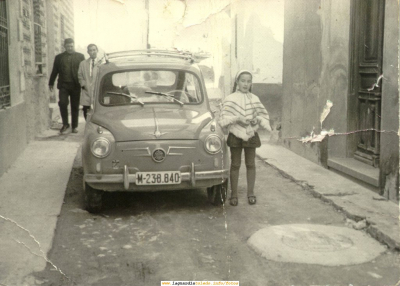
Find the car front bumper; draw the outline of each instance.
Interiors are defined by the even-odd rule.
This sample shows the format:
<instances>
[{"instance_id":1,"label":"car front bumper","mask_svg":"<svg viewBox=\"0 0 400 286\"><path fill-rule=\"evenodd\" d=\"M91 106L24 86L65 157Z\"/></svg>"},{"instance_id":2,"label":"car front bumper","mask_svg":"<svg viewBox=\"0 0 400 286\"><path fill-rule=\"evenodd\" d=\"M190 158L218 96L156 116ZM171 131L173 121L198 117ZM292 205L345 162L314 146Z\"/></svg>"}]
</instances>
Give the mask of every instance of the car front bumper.
<instances>
[{"instance_id":1,"label":"car front bumper","mask_svg":"<svg viewBox=\"0 0 400 286\"><path fill-rule=\"evenodd\" d=\"M164 184L148 185L136 185L136 174L130 174L127 166L125 165L123 170L123 174L84 174L84 181L92 187L98 189L109 191L119 191L123 190L132 191L150 191L167 190L190 189L206 187L211 187L211 186L223 183L229 176L229 170L227 169L208 171L196 171L193 163L190 172L181 172L181 183L179 184L168 185Z\"/></svg>"}]
</instances>

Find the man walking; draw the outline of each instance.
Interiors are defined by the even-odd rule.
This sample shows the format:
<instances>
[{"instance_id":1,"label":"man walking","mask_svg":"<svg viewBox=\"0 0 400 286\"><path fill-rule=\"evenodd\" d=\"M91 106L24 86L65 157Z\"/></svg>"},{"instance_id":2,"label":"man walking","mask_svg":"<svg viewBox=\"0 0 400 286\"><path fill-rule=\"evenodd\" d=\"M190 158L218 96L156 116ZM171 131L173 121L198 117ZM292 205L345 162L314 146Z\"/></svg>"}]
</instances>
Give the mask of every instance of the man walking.
<instances>
[{"instance_id":1,"label":"man walking","mask_svg":"<svg viewBox=\"0 0 400 286\"><path fill-rule=\"evenodd\" d=\"M98 67L101 63L101 58L100 61L97 57L98 49L95 44L88 44L87 51L90 56L87 60L81 62L79 66L78 75L79 82L82 88L81 93L80 103L83 107L83 112L85 120L87 119L87 112L93 103L94 84L96 80L98 73Z\"/></svg>"},{"instance_id":2,"label":"man walking","mask_svg":"<svg viewBox=\"0 0 400 286\"><path fill-rule=\"evenodd\" d=\"M58 82L57 87L59 90L59 102L58 102L62 119L63 125L60 131L61 135L65 133L69 127L68 111L69 99L70 97L71 105L72 134L77 132L80 96L80 89L81 89L78 78L78 74L79 64L85 59L83 54L75 52L74 45L74 40L71 38L67 38L64 42L65 51L55 57L53 68L49 82L49 90L53 92L54 82L58 75Z\"/></svg>"}]
</instances>

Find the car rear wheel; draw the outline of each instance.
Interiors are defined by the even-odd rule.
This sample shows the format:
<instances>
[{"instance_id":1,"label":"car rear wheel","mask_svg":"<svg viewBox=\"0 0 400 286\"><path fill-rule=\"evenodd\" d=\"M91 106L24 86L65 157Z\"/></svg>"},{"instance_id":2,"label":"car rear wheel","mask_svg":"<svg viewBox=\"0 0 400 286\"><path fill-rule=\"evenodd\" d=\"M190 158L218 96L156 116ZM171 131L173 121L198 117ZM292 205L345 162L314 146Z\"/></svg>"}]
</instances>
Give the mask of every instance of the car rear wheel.
<instances>
[{"instance_id":1,"label":"car rear wheel","mask_svg":"<svg viewBox=\"0 0 400 286\"><path fill-rule=\"evenodd\" d=\"M228 178L225 182L219 185L215 185L211 187L207 188L208 200L214 205L218 206L224 203L226 199L227 195L228 187Z\"/></svg>"},{"instance_id":2,"label":"car rear wheel","mask_svg":"<svg viewBox=\"0 0 400 286\"><path fill-rule=\"evenodd\" d=\"M95 189L90 186L86 183L85 184L85 189L84 193L85 207L86 210L91 213L96 213L100 211L101 211L102 207L103 193L105 193L101 190Z\"/></svg>"}]
</instances>

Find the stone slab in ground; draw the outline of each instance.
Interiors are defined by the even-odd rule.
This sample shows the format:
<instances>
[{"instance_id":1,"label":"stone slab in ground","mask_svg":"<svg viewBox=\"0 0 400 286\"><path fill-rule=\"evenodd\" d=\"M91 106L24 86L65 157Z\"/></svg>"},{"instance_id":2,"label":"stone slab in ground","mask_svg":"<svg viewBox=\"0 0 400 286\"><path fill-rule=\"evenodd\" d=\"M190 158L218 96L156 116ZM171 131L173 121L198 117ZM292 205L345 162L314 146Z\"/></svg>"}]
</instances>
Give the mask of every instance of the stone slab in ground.
<instances>
[{"instance_id":1,"label":"stone slab in ground","mask_svg":"<svg viewBox=\"0 0 400 286\"><path fill-rule=\"evenodd\" d=\"M266 227L256 232L249 238L248 243L250 247L267 259L280 262L288 262L314 264L330 266L349 265L359 264L373 260L375 258L385 251L385 247L364 233L345 227L305 224L291 224Z\"/></svg>"}]
</instances>

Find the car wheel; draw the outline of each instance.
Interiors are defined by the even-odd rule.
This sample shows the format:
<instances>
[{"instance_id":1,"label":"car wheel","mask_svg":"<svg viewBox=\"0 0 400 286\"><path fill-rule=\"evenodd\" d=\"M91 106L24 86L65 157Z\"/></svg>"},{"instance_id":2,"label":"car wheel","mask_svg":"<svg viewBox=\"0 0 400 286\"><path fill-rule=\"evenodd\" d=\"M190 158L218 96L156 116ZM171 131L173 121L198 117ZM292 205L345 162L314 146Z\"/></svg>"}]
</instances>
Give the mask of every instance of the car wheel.
<instances>
[{"instance_id":1,"label":"car wheel","mask_svg":"<svg viewBox=\"0 0 400 286\"><path fill-rule=\"evenodd\" d=\"M100 211L101 211L102 207L103 191L101 190L95 189L90 186L86 183L85 184L85 189L84 193L85 207L86 210L91 213L96 213Z\"/></svg>"},{"instance_id":2,"label":"car wheel","mask_svg":"<svg viewBox=\"0 0 400 286\"><path fill-rule=\"evenodd\" d=\"M214 205L218 206L224 203L226 199L227 195L228 185L228 178L225 182L219 185L215 185L211 187L207 188L208 200Z\"/></svg>"}]
</instances>

